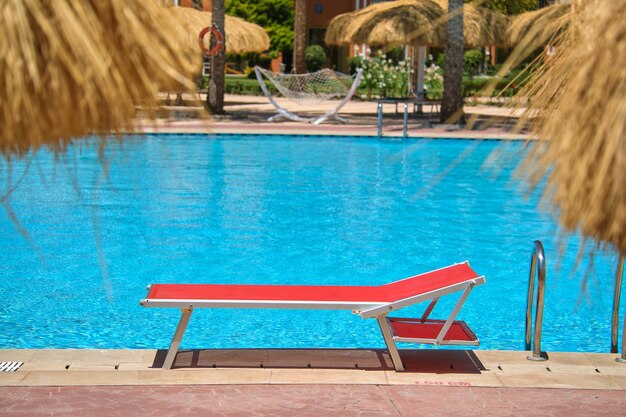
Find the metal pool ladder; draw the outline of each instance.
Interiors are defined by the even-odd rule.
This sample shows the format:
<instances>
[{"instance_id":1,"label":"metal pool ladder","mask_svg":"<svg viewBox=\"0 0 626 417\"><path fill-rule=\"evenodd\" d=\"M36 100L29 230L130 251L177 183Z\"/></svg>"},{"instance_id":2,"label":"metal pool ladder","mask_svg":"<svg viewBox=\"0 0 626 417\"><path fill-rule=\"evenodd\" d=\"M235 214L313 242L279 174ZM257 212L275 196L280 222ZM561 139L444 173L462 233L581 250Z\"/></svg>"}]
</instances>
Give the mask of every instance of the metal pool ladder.
<instances>
[{"instance_id":1,"label":"metal pool ladder","mask_svg":"<svg viewBox=\"0 0 626 417\"><path fill-rule=\"evenodd\" d=\"M622 255L619 259L615 279L615 284L614 299L612 315L611 340L611 353L618 353L618 335L619 315L619 311L624 264L624 256ZM622 337L622 352L620 357L616 358L616 362L626 363L626 351L625 347L626 343L626 315L624 321L624 327Z\"/></svg>"},{"instance_id":2,"label":"metal pool ladder","mask_svg":"<svg viewBox=\"0 0 626 417\"><path fill-rule=\"evenodd\" d=\"M544 361L548 359L547 355L541 353L541 341L544 301L544 294L546 274L545 255L543 245L541 241L537 240L534 243L531 259L529 279L526 315L525 350L530 350L531 345L532 317L532 310L534 290L535 274L535 270L537 273L537 281L538 281L535 319L532 354L527 357L528 360L537 361Z\"/></svg>"}]
</instances>

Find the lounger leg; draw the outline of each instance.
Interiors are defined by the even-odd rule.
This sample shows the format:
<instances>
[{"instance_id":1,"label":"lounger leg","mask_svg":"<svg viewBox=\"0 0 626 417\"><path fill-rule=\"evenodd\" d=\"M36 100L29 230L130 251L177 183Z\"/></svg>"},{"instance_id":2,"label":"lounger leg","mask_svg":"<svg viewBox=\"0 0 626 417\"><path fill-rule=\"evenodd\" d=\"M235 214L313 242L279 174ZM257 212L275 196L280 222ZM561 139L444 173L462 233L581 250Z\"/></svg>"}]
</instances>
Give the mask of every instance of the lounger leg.
<instances>
[{"instance_id":1,"label":"lounger leg","mask_svg":"<svg viewBox=\"0 0 626 417\"><path fill-rule=\"evenodd\" d=\"M434 346L439 346L449 330L461 308L469 295L474 286L474 282L470 282L465 289L458 301L453 310L450 314L448 318L434 342Z\"/></svg>"},{"instance_id":2,"label":"lounger leg","mask_svg":"<svg viewBox=\"0 0 626 417\"><path fill-rule=\"evenodd\" d=\"M395 368L397 372L404 371L404 367L399 354L397 347L393 338L392 332L385 315L377 316L378 323Z\"/></svg>"},{"instance_id":3,"label":"lounger leg","mask_svg":"<svg viewBox=\"0 0 626 417\"><path fill-rule=\"evenodd\" d=\"M175 359L178 349L192 313L193 308L191 307L181 309L182 314L176 330L166 356L165 360L163 364L162 369L171 369Z\"/></svg>"}]
</instances>

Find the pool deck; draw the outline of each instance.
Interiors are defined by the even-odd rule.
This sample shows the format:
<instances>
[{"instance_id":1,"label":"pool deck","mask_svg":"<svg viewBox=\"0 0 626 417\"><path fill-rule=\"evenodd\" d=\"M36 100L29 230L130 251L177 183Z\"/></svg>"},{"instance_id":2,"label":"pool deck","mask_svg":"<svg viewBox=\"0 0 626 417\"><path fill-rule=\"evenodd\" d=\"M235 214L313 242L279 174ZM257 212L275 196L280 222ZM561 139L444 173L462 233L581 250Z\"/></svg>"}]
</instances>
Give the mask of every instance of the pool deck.
<instances>
[{"instance_id":1,"label":"pool deck","mask_svg":"<svg viewBox=\"0 0 626 417\"><path fill-rule=\"evenodd\" d=\"M517 351L409 349L400 351L407 371L395 372L385 349L286 349L196 350L179 352L173 370L162 370L161 365L165 354L164 350L22 349L0 349L0 362L23 362L22 366L15 372L0 372L0 386L153 385L296 384L336 384L450 386L470 387L565 388L607 390L626 390L626 365L615 361L617 354L578 353L556 352L548 353L549 360L540 362L527 360L529 352Z\"/></svg>"},{"instance_id":2,"label":"pool deck","mask_svg":"<svg viewBox=\"0 0 626 417\"><path fill-rule=\"evenodd\" d=\"M0 416L127 416L131 415L152 416L196 415L242 416L253 415L289 416L621 416L626 415L626 364L617 363L615 354L566 353L558 352L548 353L549 361L535 362L526 359L528 352L519 351L447 350L401 350L406 372L395 372L386 351L378 349L278 349L198 350L180 352L172 370L159 369L165 352L156 350L17 349L0 351L0 361L25 362L16 372L0 372Z\"/></svg>"},{"instance_id":3,"label":"pool deck","mask_svg":"<svg viewBox=\"0 0 626 417\"><path fill-rule=\"evenodd\" d=\"M617 354L548 352L549 361L537 362L527 360L528 351L449 350L401 350L406 372L395 372L386 351L379 349L275 349L197 350L180 352L172 370L159 369L165 352L161 350L0 349L0 362L24 362L15 372L0 372L0 416L176 416L180 415L257 416L531 416L626 416L626 365L616 362ZM168 107L157 121L140 121L142 131L169 133L218 133L377 136L376 102L350 102L340 114L349 118L347 125L331 122L316 126L304 123L265 121L274 111L264 97L226 96L226 115L212 118L203 115L200 107ZM410 115L407 137L490 139L529 139L529 135L518 133L515 127L520 113L505 108L476 105L465 109L474 126L464 130L438 125L436 115ZM388 105L384 109L383 136L403 138L402 114L396 115L394 106ZM326 109L310 106L305 110L317 114Z\"/></svg>"},{"instance_id":4,"label":"pool deck","mask_svg":"<svg viewBox=\"0 0 626 417\"><path fill-rule=\"evenodd\" d=\"M316 126L306 123L289 121L267 122L268 118L276 114L274 108L265 97L226 95L224 107L226 114L221 116L208 116L198 102L194 102L194 96L184 95L187 106L165 106L160 118L155 121L142 121L139 127L146 132L175 133L209 133L313 135L378 136L377 117L377 105L375 101L350 101L339 114L348 119L345 124L332 120ZM438 114L431 112L427 105L421 115L410 112L408 122L407 137L493 139L506 140L531 138L527 134L519 132L520 128L516 126L522 111L513 109L480 104L464 108L469 128L461 129L455 126L444 126L439 124ZM393 105L384 105L383 110L383 124L382 135L386 137L400 138L404 137L402 108L398 108L398 113ZM333 106L323 105L310 105L300 109L285 99L277 98L280 104L305 116L314 116L322 114Z\"/></svg>"}]
</instances>

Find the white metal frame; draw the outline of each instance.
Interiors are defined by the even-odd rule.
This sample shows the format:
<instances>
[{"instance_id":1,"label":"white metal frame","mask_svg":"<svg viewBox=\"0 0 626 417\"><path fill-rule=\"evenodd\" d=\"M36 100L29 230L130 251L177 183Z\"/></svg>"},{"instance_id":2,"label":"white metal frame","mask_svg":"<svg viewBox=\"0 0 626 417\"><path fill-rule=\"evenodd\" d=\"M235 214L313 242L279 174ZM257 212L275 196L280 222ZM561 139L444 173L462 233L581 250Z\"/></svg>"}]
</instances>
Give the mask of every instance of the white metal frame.
<instances>
[{"instance_id":1,"label":"white metal frame","mask_svg":"<svg viewBox=\"0 0 626 417\"><path fill-rule=\"evenodd\" d=\"M342 123L346 123L347 119L341 117L337 114L340 110L349 101L356 91L363 73L363 69L359 69L355 77L351 87L344 98L336 107L319 117L303 117L289 111L276 102L267 88L264 81L263 76L257 67L255 67L255 73L261 89L270 102L276 109L278 113L275 115L268 118L268 121L275 121L284 118L295 121L312 123L314 125L318 125L329 119L335 119Z\"/></svg>"},{"instance_id":2,"label":"white metal frame","mask_svg":"<svg viewBox=\"0 0 626 417\"><path fill-rule=\"evenodd\" d=\"M171 369L193 310L197 308L243 308L306 309L343 310L350 310L364 318L376 318L396 371L403 371L404 369L396 344L397 341L439 345L445 344L466 345L479 345L478 339L474 342L467 342L445 341L444 338L474 286L487 282L483 275L463 282L445 287L426 293L392 302L344 302L340 301L326 302L319 301L243 300L177 299L168 300L147 298L140 301L143 307L176 307L181 309L181 316L163 364L163 369ZM433 322L438 321L427 319L441 296L463 291L455 306L447 319L443 327L435 339L425 339L403 338L397 337L387 315L393 311L428 300L433 300L426 309L420 320L427 322Z\"/></svg>"}]
</instances>

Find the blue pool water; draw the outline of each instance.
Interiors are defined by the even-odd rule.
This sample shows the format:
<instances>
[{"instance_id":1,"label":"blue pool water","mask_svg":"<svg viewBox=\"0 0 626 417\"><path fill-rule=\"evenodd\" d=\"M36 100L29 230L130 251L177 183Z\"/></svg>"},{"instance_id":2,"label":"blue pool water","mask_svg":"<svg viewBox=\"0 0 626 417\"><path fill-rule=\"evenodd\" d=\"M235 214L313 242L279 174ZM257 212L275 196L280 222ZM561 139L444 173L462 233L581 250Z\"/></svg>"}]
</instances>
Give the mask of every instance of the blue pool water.
<instances>
[{"instance_id":1,"label":"blue pool water","mask_svg":"<svg viewBox=\"0 0 626 417\"><path fill-rule=\"evenodd\" d=\"M488 282L474 290L460 315L476 331L485 349L522 349L525 303L530 251L533 240L543 239L549 264L544 325L544 350L608 352L615 254L596 254L586 292L580 290L590 259L585 256L577 267L575 261L581 245L579 238L569 238L558 269L560 236L550 215L537 210L538 196L527 195L520 182L511 178L523 144L456 140L380 140L375 138L172 135L156 135L109 143L104 155L106 175L96 146L83 143L56 158L47 152L0 166L2 196L12 189L8 209L0 210L0 348L86 347L91 348L167 348L180 313L174 309L143 309L137 302L146 295L145 286L153 282L319 284L376 285L467 259ZM342 311L202 310L195 314L181 346L188 348L279 347L383 347L376 323ZM483 169L483 162L496 150L499 169ZM443 300L435 312L447 313L453 300ZM420 307L402 311L403 316L419 315Z\"/></svg>"}]
</instances>

